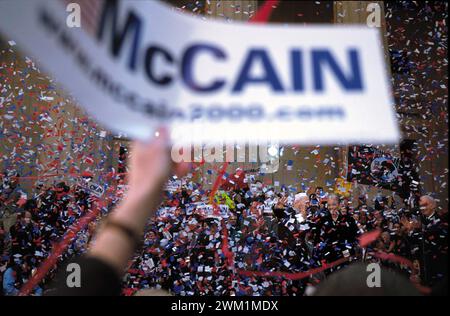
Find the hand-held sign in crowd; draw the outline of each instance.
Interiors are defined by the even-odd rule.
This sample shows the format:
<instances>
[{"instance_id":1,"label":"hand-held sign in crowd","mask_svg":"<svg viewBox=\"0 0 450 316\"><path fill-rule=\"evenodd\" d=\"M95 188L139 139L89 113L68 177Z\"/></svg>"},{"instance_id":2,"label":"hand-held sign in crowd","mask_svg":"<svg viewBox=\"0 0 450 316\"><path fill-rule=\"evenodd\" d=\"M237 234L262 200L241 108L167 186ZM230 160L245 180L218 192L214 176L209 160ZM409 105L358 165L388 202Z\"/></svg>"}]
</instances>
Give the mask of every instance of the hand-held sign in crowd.
<instances>
[{"instance_id":1,"label":"hand-held sign in crowd","mask_svg":"<svg viewBox=\"0 0 450 316\"><path fill-rule=\"evenodd\" d=\"M375 143L395 143L399 137L384 61L382 44L378 30L364 26L310 26L255 25L239 22L230 24L214 20L204 20L177 12L156 1L95 1L90 24L80 29L66 27L65 1L5 1L0 4L0 32L12 37L66 88L89 113L114 131L127 133L131 137L145 139L153 134L157 125L163 123L170 126L172 141L190 143L248 141L252 143L274 139L282 143L323 144L358 142ZM384 121L384 129L379 129L368 121Z\"/></svg>"}]
</instances>

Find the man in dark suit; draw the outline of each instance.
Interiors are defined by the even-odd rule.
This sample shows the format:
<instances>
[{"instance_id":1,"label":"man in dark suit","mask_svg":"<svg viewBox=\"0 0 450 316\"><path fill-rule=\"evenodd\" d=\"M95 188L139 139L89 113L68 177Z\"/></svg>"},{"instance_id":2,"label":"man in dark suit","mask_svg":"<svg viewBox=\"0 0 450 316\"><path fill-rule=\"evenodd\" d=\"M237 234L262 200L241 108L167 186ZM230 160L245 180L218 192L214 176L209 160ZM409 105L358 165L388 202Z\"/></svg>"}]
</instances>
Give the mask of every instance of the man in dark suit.
<instances>
[{"instance_id":1,"label":"man in dark suit","mask_svg":"<svg viewBox=\"0 0 450 316\"><path fill-rule=\"evenodd\" d=\"M447 241L448 227L448 222L443 220L436 212L436 202L432 197L425 195L420 198L419 203L422 219L421 218L422 226L423 241L422 245L423 261L422 267L423 273L423 280L426 285L433 286L435 285L445 278L447 274L447 260L448 245Z\"/></svg>"}]
</instances>

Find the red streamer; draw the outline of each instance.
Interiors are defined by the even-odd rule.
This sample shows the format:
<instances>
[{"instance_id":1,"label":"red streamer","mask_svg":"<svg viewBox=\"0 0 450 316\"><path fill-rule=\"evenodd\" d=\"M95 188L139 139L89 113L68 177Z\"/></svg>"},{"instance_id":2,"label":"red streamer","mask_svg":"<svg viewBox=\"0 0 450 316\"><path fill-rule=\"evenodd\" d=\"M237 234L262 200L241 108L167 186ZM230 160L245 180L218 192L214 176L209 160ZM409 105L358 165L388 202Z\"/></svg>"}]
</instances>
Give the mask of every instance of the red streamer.
<instances>
[{"instance_id":1,"label":"red streamer","mask_svg":"<svg viewBox=\"0 0 450 316\"><path fill-rule=\"evenodd\" d=\"M36 176L14 176L10 177L11 179L28 180L35 180L48 178L52 177L65 176L80 177L84 177L88 175L84 173L65 173L61 174L55 173L56 174L51 174ZM110 176L115 176L126 175L129 173L116 173L111 172L102 174L99 175ZM0 174L0 178L3 178L3 175Z\"/></svg>"},{"instance_id":2,"label":"red streamer","mask_svg":"<svg viewBox=\"0 0 450 316\"><path fill-rule=\"evenodd\" d=\"M279 0L267 0L263 5L250 20L250 22L255 23L267 23L273 10L277 5L279 2Z\"/></svg>"},{"instance_id":3,"label":"red streamer","mask_svg":"<svg viewBox=\"0 0 450 316\"><path fill-rule=\"evenodd\" d=\"M92 221L99 215L102 207L99 204L93 211L86 214L75 223L68 229L68 232L59 243L54 246L51 253L47 259L45 259L36 272L26 284L24 284L19 293L19 296L24 296L29 295L32 291L41 281L47 274L56 264L59 257L64 253L67 248L72 242L77 233L80 231Z\"/></svg>"},{"instance_id":4,"label":"red streamer","mask_svg":"<svg viewBox=\"0 0 450 316\"><path fill-rule=\"evenodd\" d=\"M405 265L412 269L414 268L414 266L412 262L408 259L398 255L392 254L394 253L377 252L375 253L368 253L371 255L379 259L388 261L395 262L400 264Z\"/></svg>"},{"instance_id":5,"label":"red streamer","mask_svg":"<svg viewBox=\"0 0 450 316\"><path fill-rule=\"evenodd\" d=\"M252 271L238 270L237 273L244 276L249 276L249 277L253 276L264 277L280 277L291 280L300 280L309 277L314 274L316 274L336 266L345 262L349 261L349 258L342 258L333 262L324 264L320 267L311 269L303 272L291 273L287 272L271 271L266 272L258 271Z\"/></svg>"},{"instance_id":6,"label":"red streamer","mask_svg":"<svg viewBox=\"0 0 450 316\"><path fill-rule=\"evenodd\" d=\"M363 248L365 248L366 247L377 239L381 233L381 230L377 229L372 231L371 231L364 234L359 237L359 245Z\"/></svg>"}]
</instances>

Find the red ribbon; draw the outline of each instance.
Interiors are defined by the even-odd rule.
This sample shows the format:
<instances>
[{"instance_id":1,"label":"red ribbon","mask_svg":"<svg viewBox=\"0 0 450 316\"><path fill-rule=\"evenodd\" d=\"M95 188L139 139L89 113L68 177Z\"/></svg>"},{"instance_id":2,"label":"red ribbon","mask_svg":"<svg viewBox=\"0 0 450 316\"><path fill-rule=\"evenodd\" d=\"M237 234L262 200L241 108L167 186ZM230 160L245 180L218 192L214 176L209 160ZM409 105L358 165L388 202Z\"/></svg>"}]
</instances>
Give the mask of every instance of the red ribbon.
<instances>
[{"instance_id":1,"label":"red ribbon","mask_svg":"<svg viewBox=\"0 0 450 316\"><path fill-rule=\"evenodd\" d=\"M330 263L325 263L320 267L311 269L306 271L293 273L286 272L272 271L265 272L259 271L252 271L238 270L237 273L244 276L249 276L249 277L253 276L264 277L280 277L291 280L300 280L311 276L311 275L319 273L323 271L331 268L348 261L350 258L342 258Z\"/></svg>"},{"instance_id":2,"label":"red ribbon","mask_svg":"<svg viewBox=\"0 0 450 316\"><path fill-rule=\"evenodd\" d=\"M267 23L274 8L279 2L279 0L267 0L263 5L250 20L250 22L255 23Z\"/></svg>"},{"instance_id":3,"label":"red ribbon","mask_svg":"<svg viewBox=\"0 0 450 316\"><path fill-rule=\"evenodd\" d=\"M68 229L68 232L59 243L54 246L50 255L39 267L36 272L27 283L24 284L19 293L19 296L29 295L33 290L56 264L59 257L64 253L67 248L72 242L77 233L80 231L96 218L100 213L102 206L98 205L93 211L86 214L82 217Z\"/></svg>"}]
</instances>

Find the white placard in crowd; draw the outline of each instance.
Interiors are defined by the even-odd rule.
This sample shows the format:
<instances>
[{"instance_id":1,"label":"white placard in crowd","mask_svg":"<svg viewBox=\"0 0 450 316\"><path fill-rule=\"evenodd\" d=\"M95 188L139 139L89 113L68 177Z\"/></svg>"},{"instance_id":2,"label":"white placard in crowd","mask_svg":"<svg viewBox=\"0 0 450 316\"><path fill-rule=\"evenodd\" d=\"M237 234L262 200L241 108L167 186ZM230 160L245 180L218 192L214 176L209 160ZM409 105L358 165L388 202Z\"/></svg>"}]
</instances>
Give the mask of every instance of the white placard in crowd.
<instances>
[{"instance_id":1,"label":"white placard in crowd","mask_svg":"<svg viewBox=\"0 0 450 316\"><path fill-rule=\"evenodd\" d=\"M88 182L83 180L79 182L79 185L83 188L87 190L92 194L95 196L100 198L104 193L104 189L101 185L90 181Z\"/></svg>"},{"instance_id":2,"label":"white placard in crowd","mask_svg":"<svg viewBox=\"0 0 450 316\"><path fill-rule=\"evenodd\" d=\"M170 192L174 192L180 189L182 185L182 181L178 179L179 180L169 180L166 185L164 189Z\"/></svg>"},{"instance_id":3,"label":"white placard in crowd","mask_svg":"<svg viewBox=\"0 0 450 316\"><path fill-rule=\"evenodd\" d=\"M195 208L195 212L200 215L206 217L214 217L212 216L221 217L226 217L230 216L230 211L228 205L222 204L217 205L218 209L218 210L217 214L214 210L214 206L210 204L207 204L203 202L199 202L195 203L193 203L189 204Z\"/></svg>"},{"instance_id":4,"label":"white placard in crowd","mask_svg":"<svg viewBox=\"0 0 450 316\"><path fill-rule=\"evenodd\" d=\"M391 143L399 141L399 134L386 72L381 39L377 29L364 26L311 25L307 26L264 25L239 22L230 23L197 17L177 11L157 1L85 1L81 9L81 28L72 27L70 12L66 11L67 1L27 0L0 1L0 31L3 37L17 42L17 47L33 57L39 66L50 73L91 115L116 132L123 132L132 137L144 139L150 137L158 125L169 125L173 141L191 143L244 141L255 142L273 140L283 143L312 144L356 142L373 143Z\"/></svg>"}]
</instances>

